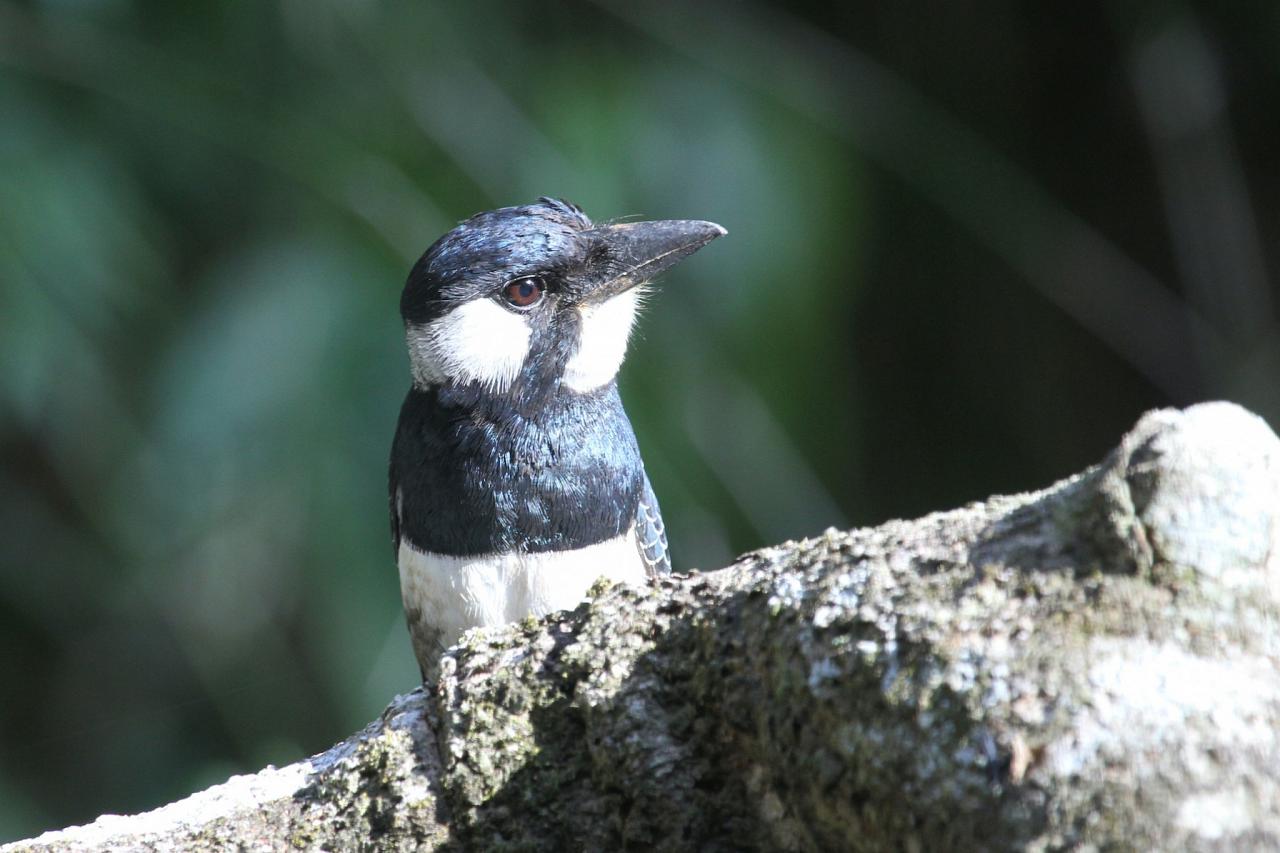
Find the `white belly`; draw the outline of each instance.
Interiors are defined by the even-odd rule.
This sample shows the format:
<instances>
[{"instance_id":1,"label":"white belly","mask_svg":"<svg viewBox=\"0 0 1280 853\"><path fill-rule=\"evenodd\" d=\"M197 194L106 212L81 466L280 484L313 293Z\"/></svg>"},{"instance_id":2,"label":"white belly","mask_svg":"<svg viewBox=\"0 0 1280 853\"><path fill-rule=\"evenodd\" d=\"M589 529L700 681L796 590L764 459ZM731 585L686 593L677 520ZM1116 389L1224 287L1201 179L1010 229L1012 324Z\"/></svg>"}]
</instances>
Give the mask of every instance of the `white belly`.
<instances>
[{"instance_id":1,"label":"white belly","mask_svg":"<svg viewBox=\"0 0 1280 853\"><path fill-rule=\"evenodd\" d=\"M419 551L402 538L399 548L398 561L403 602L416 654L425 672L432 669L442 650L455 643L464 631L471 627L498 625L574 607L582 600L588 588L601 577L625 583L642 583L647 574L637 547L633 529L618 537L571 551L457 557Z\"/></svg>"}]
</instances>

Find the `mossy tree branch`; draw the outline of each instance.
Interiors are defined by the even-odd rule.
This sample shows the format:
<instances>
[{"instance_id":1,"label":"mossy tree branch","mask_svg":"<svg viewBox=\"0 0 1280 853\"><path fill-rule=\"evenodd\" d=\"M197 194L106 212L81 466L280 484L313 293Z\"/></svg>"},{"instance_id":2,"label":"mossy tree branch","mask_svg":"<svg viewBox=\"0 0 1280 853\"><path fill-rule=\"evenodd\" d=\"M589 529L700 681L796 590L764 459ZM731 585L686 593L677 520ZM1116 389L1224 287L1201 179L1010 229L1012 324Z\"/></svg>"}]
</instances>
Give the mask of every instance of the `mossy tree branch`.
<instances>
[{"instance_id":1,"label":"mossy tree branch","mask_svg":"<svg viewBox=\"0 0 1280 853\"><path fill-rule=\"evenodd\" d=\"M1280 847L1280 843L1280 442L1261 420L1228 403L1148 414L1101 465L1039 493L1001 498L913 521L821 536L756 552L719 571L664 580L647 588L603 587L575 611L470 635L446 657L438 685L397 698L377 722L320 757L229 782L144 816L106 819L3 848L14 850L246 845L394 849L852 849L1051 849L1079 846L1232 850Z\"/></svg>"}]
</instances>

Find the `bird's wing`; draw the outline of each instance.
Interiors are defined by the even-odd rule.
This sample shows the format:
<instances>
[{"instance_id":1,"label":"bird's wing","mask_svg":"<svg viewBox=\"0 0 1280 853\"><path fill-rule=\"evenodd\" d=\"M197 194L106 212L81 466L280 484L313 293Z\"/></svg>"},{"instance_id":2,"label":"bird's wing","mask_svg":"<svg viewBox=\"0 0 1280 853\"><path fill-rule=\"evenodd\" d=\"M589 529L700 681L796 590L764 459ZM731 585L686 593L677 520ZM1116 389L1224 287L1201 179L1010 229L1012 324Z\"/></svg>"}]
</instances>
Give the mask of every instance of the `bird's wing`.
<instances>
[{"instance_id":1,"label":"bird's wing","mask_svg":"<svg viewBox=\"0 0 1280 853\"><path fill-rule=\"evenodd\" d=\"M390 523L393 547L398 556L401 535L400 528L400 515L401 511L399 490L394 461L389 467L389 501Z\"/></svg>"},{"instance_id":2,"label":"bird's wing","mask_svg":"<svg viewBox=\"0 0 1280 853\"><path fill-rule=\"evenodd\" d=\"M647 474L645 474L643 489L637 511L635 526L638 550L646 568L647 574L652 577L670 573L672 569L670 559L668 542L658 503Z\"/></svg>"}]
</instances>

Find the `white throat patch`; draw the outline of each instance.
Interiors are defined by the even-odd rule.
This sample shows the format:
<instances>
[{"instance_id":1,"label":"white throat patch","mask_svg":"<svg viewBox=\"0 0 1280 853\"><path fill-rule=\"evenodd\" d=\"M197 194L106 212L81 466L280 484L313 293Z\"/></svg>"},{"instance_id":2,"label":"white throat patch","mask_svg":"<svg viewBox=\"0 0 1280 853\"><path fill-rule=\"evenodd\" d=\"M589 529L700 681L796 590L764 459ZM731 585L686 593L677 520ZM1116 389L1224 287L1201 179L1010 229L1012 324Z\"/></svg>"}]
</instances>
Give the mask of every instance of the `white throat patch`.
<instances>
[{"instance_id":1,"label":"white throat patch","mask_svg":"<svg viewBox=\"0 0 1280 853\"><path fill-rule=\"evenodd\" d=\"M409 325L406 334L415 384L424 387L449 380L461 384L477 382L493 393L505 391L518 376L528 354L531 331L524 318L488 299L476 299L465 303L425 325Z\"/></svg>"},{"instance_id":2,"label":"white throat patch","mask_svg":"<svg viewBox=\"0 0 1280 853\"><path fill-rule=\"evenodd\" d=\"M578 308L580 319L580 335L578 348L566 365L562 383L574 393L586 393L605 385L615 377L624 359L629 337L642 298L636 287L615 296L602 303Z\"/></svg>"}]
</instances>

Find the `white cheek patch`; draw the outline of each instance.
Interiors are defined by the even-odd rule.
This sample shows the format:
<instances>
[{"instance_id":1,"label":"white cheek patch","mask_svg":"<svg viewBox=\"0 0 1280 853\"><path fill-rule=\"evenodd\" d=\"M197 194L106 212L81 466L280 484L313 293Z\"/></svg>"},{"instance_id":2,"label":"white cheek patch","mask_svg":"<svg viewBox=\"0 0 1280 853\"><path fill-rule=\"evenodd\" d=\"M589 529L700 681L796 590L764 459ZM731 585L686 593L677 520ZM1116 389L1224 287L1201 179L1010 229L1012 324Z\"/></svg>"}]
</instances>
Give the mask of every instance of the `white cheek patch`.
<instances>
[{"instance_id":1,"label":"white cheek patch","mask_svg":"<svg viewBox=\"0 0 1280 853\"><path fill-rule=\"evenodd\" d=\"M465 303L427 324L410 326L406 333L415 383L424 387L449 380L459 384L479 383L488 390L498 392L506 390L518 375L528 355L531 330L524 317L505 309L490 299L477 299Z\"/></svg>"},{"instance_id":2,"label":"white cheek patch","mask_svg":"<svg viewBox=\"0 0 1280 853\"><path fill-rule=\"evenodd\" d=\"M634 287L602 303L579 308L581 330L577 350L567 363L563 378L564 385L573 392L584 393L594 390L610 382L616 375L625 356L629 336L640 304L641 294Z\"/></svg>"}]
</instances>

